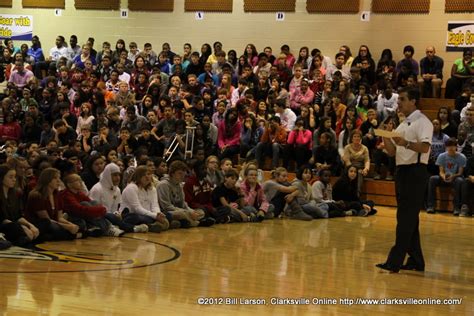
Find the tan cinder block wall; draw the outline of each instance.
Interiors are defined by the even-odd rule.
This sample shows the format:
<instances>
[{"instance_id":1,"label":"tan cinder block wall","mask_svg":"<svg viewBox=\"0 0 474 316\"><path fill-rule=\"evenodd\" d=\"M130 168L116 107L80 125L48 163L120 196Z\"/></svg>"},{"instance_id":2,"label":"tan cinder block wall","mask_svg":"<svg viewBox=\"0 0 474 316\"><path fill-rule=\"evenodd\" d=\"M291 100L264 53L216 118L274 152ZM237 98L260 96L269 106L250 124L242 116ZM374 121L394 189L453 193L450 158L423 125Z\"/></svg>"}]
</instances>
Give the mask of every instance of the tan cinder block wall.
<instances>
[{"instance_id":1,"label":"tan cinder block wall","mask_svg":"<svg viewBox=\"0 0 474 316\"><path fill-rule=\"evenodd\" d=\"M333 59L340 46L346 43L356 55L360 44L368 44L376 63L384 47L392 49L396 60L402 59L402 49L407 43L415 46L415 58L419 61L424 55L424 51L427 45L435 45L437 52L445 61L445 78L449 78L452 62L461 56L460 52L445 52L447 21L465 21L474 20L474 14L444 14L444 0L431 0L430 14L396 15L382 15L372 14L370 22L360 22L360 15L332 15L310 14L306 13L306 0L297 0L295 13L286 13L285 22L276 22L274 13L245 13L243 9L243 0L233 0L233 13L205 13L204 20L196 22L194 12L184 12L184 0L175 0L174 11L161 13L129 12L129 19L119 18L119 11L103 11L75 10L73 0L66 0L66 7L61 17L55 17L53 9L22 9L21 0L13 0L13 9L0 8L0 14L25 14L34 16L34 33L39 36L45 51L49 51L54 44L55 37L60 34L68 39L71 34L77 34L80 43L84 43L87 37L92 36L96 39L95 49L100 49L102 41L108 40L114 46L117 39L122 38L127 42L136 41L141 48L145 42L152 42L155 51L159 52L162 42L170 42L173 51L181 53L184 42L192 43L194 49L199 50L202 43L212 43L219 39L224 45L224 50L235 49L240 55L247 43L254 43L259 51L269 44L277 54L280 45L287 43L296 55L300 47L318 48ZM361 0L361 11L370 11L371 0ZM121 8L128 8L128 0L121 0Z\"/></svg>"}]
</instances>

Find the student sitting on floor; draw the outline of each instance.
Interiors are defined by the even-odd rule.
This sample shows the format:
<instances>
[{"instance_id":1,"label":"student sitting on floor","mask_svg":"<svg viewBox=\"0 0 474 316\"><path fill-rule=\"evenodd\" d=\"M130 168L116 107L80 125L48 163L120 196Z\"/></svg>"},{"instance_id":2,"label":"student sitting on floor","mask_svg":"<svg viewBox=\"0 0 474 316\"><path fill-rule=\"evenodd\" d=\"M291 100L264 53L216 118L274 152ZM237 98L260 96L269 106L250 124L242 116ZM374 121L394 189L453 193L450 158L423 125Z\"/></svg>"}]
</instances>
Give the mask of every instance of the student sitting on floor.
<instances>
[{"instance_id":1,"label":"student sitting on floor","mask_svg":"<svg viewBox=\"0 0 474 316\"><path fill-rule=\"evenodd\" d=\"M208 216L212 217L217 223L226 223L230 221L230 209L224 208L216 209L218 208L213 207L212 200L212 194L214 186L206 176L206 165L202 162L197 162L194 167L194 172L186 181L183 188L185 195L186 202L191 208L204 210ZM216 161L213 164L217 165L217 157L211 156Z\"/></svg>"},{"instance_id":2,"label":"student sitting on floor","mask_svg":"<svg viewBox=\"0 0 474 316\"><path fill-rule=\"evenodd\" d=\"M328 212L328 217L330 218L337 217L352 216L352 211L344 211L345 204L344 201L337 201L333 200L332 193L332 186L330 182L331 176L331 171L328 169L323 169L319 171L319 179L312 186L312 197L317 204L319 208Z\"/></svg>"},{"instance_id":3,"label":"student sitting on floor","mask_svg":"<svg viewBox=\"0 0 474 316\"><path fill-rule=\"evenodd\" d=\"M292 185L296 187L298 191L298 194L296 198L297 203L299 204L305 213L309 215L313 218L328 218L328 211L320 208L315 201L312 196L312 190L310 182L313 176L312 171L308 166L304 166L297 171L296 175L297 179L292 182Z\"/></svg>"},{"instance_id":4,"label":"student sitting on floor","mask_svg":"<svg viewBox=\"0 0 474 316\"><path fill-rule=\"evenodd\" d=\"M109 163L100 176L100 180L92 188L89 193L89 197L105 207L106 211L105 218L113 224L117 226L122 230L126 232L133 232L137 233L142 232L148 232L148 226L144 224L137 225L129 224L123 221L119 211L119 208L122 201L122 197L119 186L121 179L121 175L120 168L114 163Z\"/></svg>"},{"instance_id":5,"label":"student sitting on floor","mask_svg":"<svg viewBox=\"0 0 474 316\"><path fill-rule=\"evenodd\" d=\"M157 192L152 183L152 174L146 166L140 166L136 168L131 181L122 192L122 203L120 209L122 215L125 222L132 225L147 224L150 232L160 232L169 229L169 222L165 215L161 210L157 198Z\"/></svg>"},{"instance_id":6,"label":"student sitting on floor","mask_svg":"<svg viewBox=\"0 0 474 316\"><path fill-rule=\"evenodd\" d=\"M7 240L15 245L22 246L34 240L39 236L39 232L38 228L24 218L21 213L20 206L20 201L17 197L15 191L15 186L17 181L16 176L16 172L14 169L10 169L7 165L0 165L0 182L2 186L2 192L0 192L0 240L3 233Z\"/></svg>"},{"instance_id":7,"label":"student sitting on floor","mask_svg":"<svg viewBox=\"0 0 474 316\"><path fill-rule=\"evenodd\" d=\"M373 201L365 201L360 199L358 188L357 179L359 173L358 168L352 165L348 165L345 170L341 177L336 182L333 189L333 198L337 201L341 200L345 202L345 211L351 210L354 216L363 216L372 215L376 213Z\"/></svg>"},{"instance_id":8,"label":"student sitting on floor","mask_svg":"<svg viewBox=\"0 0 474 316\"><path fill-rule=\"evenodd\" d=\"M466 157L461 153L457 152L457 140L454 138L450 138L445 142L446 151L438 156L436 163L440 170L438 175L431 176L429 181L428 188L427 213L434 214L435 210L436 187L442 185L450 186L454 188L454 201L453 199L454 208L453 215L457 217L460 213L461 203L461 189L463 182L463 174L466 163Z\"/></svg>"},{"instance_id":9,"label":"student sitting on floor","mask_svg":"<svg viewBox=\"0 0 474 316\"><path fill-rule=\"evenodd\" d=\"M124 231L113 225L105 218L106 211L105 207L90 199L82 190L83 189L81 178L78 174L70 174L64 178L66 189L61 192L64 203L64 211L68 214L70 219L75 218L84 220L86 225L87 231L89 236L100 236L104 235L108 236L117 237L124 235Z\"/></svg>"},{"instance_id":10,"label":"student sitting on floor","mask_svg":"<svg viewBox=\"0 0 474 316\"><path fill-rule=\"evenodd\" d=\"M243 202L243 196L239 192L236 187L236 183L238 179L238 174L233 168L224 173L224 182L213 190L212 195L213 206L219 211L224 211L221 209L229 209L230 211L231 222L244 222L251 221L252 217L249 211L249 215L242 210ZM255 214L253 219L256 220Z\"/></svg>"},{"instance_id":11,"label":"student sitting on floor","mask_svg":"<svg viewBox=\"0 0 474 316\"><path fill-rule=\"evenodd\" d=\"M212 189L223 183L223 175L221 171L219 169L219 160L217 156L211 155L207 157L206 162L206 178L208 182L212 185Z\"/></svg>"},{"instance_id":12,"label":"student sitting on floor","mask_svg":"<svg viewBox=\"0 0 474 316\"><path fill-rule=\"evenodd\" d=\"M201 209L193 209L189 207L185 200L185 195L181 185L184 181L188 167L183 161L176 160L171 163L169 167L169 176L160 181L157 186L158 198L160 206L163 211L167 216L169 220L178 220L180 228L181 227L212 226L215 222L214 218L207 217L205 212ZM174 228L175 223L173 223Z\"/></svg>"},{"instance_id":13,"label":"student sitting on floor","mask_svg":"<svg viewBox=\"0 0 474 316\"><path fill-rule=\"evenodd\" d=\"M29 193L26 209L26 219L37 227L40 232L40 240L70 240L83 237L83 232L81 232L79 226L65 219L63 215L63 201L58 191L60 180L60 171L54 168L46 168L40 174L36 188Z\"/></svg>"},{"instance_id":14,"label":"student sitting on floor","mask_svg":"<svg viewBox=\"0 0 474 316\"><path fill-rule=\"evenodd\" d=\"M297 187L291 185L288 181L288 173L286 169L281 167L279 167L272 171L272 178L262 185L268 201L275 206L274 213L275 217L280 217L283 213L288 214L289 218L300 220L305 220L307 221L312 220L312 217L304 212L302 208L298 203L296 198L299 193Z\"/></svg>"},{"instance_id":15,"label":"student sitting on floor","mask_svg":"<svg viewBox=\"0 0 474 316\"><path fill-rule=\"evenodd\" d=\"M261 221L266 218L273 218L274 216L273 212L274 206L267 201L265 194L261 185L258 181L258 170L255 166L251 166L246 168L244 172L244 180L240 185L240 189L243 196L244 203L245 205L243 209L244 212L257 215L257 221Z\"/></svg>"}]
</instances>

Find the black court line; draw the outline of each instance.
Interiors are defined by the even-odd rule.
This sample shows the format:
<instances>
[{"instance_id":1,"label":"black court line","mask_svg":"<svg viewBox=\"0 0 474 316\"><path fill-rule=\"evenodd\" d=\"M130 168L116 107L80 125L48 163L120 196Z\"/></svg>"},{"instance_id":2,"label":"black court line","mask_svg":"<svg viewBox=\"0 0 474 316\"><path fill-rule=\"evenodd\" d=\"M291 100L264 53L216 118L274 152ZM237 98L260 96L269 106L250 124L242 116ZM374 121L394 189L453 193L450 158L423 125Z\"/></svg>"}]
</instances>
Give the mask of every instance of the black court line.
<instances>
[{"instance_id":1,"label":"black court line","mask_svg":"<svg viewBox=\"0 0 474 316\"><path fill-rule=\"evenodd\" d=\"M123 267L104 269L91 269L73 270L75 271L67 270L45 271L0 271L0 274L35 274L58 273L69 273L98 272L109 271L126 270L135 269L154 266L166 263L177 260L181 256L181 252L175 248L168 245L148 240L137 238L124 236L120 238L125 238L144 241L162 246L170 250L175 254L171 258L161 261L153 263L136 266L128 267Z\"/></svg>"}]
</instances>

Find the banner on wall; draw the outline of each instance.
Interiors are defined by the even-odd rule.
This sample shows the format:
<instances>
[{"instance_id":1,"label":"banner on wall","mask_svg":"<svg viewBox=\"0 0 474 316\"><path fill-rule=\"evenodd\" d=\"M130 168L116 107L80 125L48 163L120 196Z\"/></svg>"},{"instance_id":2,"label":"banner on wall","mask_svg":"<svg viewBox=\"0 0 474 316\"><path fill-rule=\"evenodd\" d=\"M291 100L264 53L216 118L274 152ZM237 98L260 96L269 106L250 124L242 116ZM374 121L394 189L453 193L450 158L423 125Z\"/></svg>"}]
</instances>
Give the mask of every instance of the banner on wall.
<instances>
[{"instance_id":1,"label":"banner on wall","mask_svg":"<svg viewBox=\"0 0 474 316\"><path fill-rule=\"evenodd\" d=\"M446 51L463 51L463 49L469 47L474 48L474 21L453 21L448 23Z\"/></svg>"},{"instance_id":2,"label":"banner on wall","mask_svg":"<svg viewBox=\"0 0 474 316\"><path fill-rule=\"evenodd\" d=\"M33 16L25 15L12 15L0 14L0 39L4 39L9 38L16 40L31 41L33 34Z\"/></svg>"}]
</instances>

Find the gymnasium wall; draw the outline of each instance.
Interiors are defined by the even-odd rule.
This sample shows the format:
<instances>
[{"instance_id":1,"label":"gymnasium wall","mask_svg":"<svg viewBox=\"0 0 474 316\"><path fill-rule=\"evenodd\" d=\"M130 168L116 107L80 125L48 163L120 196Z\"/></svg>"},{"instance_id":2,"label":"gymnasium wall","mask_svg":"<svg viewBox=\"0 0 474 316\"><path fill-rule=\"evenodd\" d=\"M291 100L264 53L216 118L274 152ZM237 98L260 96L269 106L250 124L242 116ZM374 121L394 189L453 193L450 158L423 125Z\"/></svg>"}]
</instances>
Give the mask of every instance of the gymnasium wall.
<instances>
[{"instance_id":1,"label":"gymnasium wall","mask_svg":"<svg viewBox=\"0 0 474 316\"><path fill-rule=\"evenodd\" d=\"M157 52L161 49L161 44L165 41L170 43L173 51L180 53L184 42L192 43L194 49L199 49L202 43L220 40L223 44L226 51L233 48L240 54L247 43L254 43L260 52L267 45L271 45L277 54L281 44L287 43L296 55L301 46L317 47L333 59L340 45L347 44L356 55L360 44L364 43L368 45L376 62L383 48L391 48L397 60L401 58L403 46L409 43L415 47L415 57L418 61L423 56L426 45L435 45L437 52L445 61L445 77L448 77L453 61L461 56L460 52L445 52L447 21L473 20L473 13L455 14L444 14L444 0L431 0L430 14L394 15L372 14L370 22L360 22L360 14L335 15L331 14L307 14L306 9L306 0L296 0L296 12L286 13L285 22L276 22L275 13L244 13L243 0L233 0L233 13L205 13L204 20L196 21L194 12L184 12L184 0L175 0L174 12L153 13L129 11L129 19L119 18L119 11L103 11L75 10L73 0L65 0L66 6L60 17L55 17L53 9L22 9L21 0L13 0L13 8L0 8L0 14L25 14L34 16L34 33L40 37L43 47L47 51L52 47L56 36L62 34L68 39L71 34L76 34L82 44L88 36L93 36L96 40L95 48L99 49L103 40L111 42L114 47L116 39L123 38L127 43L132 40L136 41L141 48L145 42L151 42ZM371 0L361 0L361 11L370 11ZM121 0L121 8L128 8L128 0Z\"/></svg>"}]
</instances>

